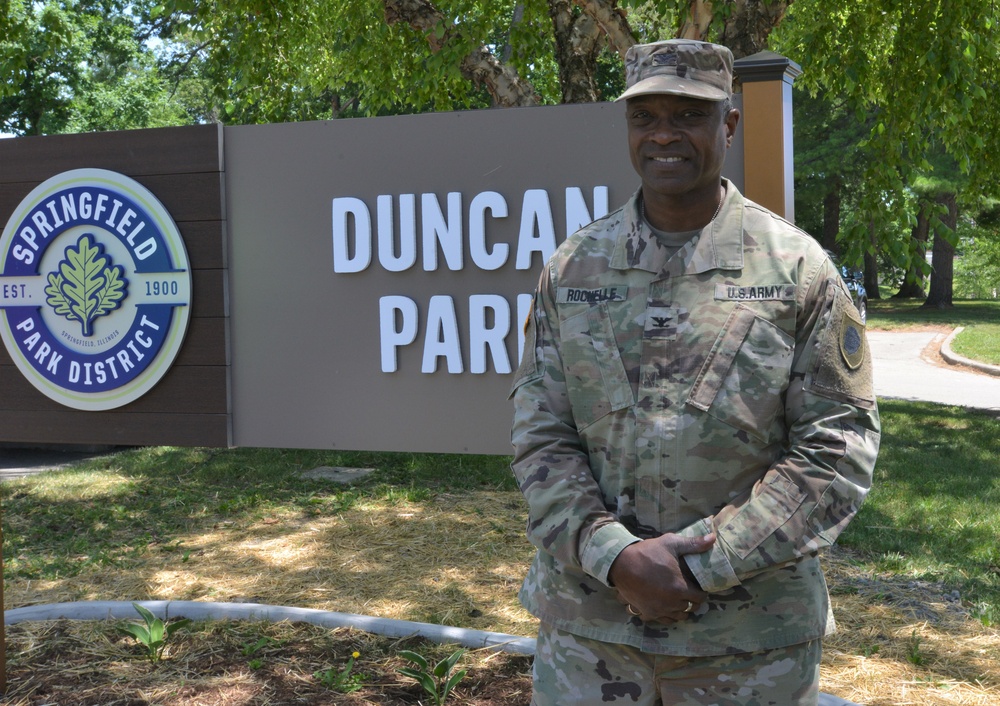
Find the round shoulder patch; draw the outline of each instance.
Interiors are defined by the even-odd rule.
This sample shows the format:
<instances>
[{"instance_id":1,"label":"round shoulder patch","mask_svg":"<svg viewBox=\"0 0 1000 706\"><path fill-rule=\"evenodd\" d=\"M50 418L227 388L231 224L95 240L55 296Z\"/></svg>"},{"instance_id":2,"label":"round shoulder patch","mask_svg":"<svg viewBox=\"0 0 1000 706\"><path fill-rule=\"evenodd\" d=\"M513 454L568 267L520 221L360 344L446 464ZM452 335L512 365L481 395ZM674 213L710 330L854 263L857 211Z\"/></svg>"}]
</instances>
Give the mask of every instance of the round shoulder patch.
<instances>
[{"instance_id":1,"label":"round shoulder patch","mask_svg":"<svg viewBox=\"0 0 1000 706\"><path fill-rule=\"evenodd\" d=\"M839 341L841 354L848 368L854 370L860 367L864 360L865 348L864 324L852 315L848 308L844 307L841 320Z\"/></svg>"},{"instance_id":2,"label":"round shoulder patch","mask_svg":"<svg viewBox=\"0 0 1000 706\"><path fill-rule=\"evenodd\" d=\"M78 169L55 175L32 190L15 209L0 237L0 337L21 373L41 392L62 405L83 410L105 410L123 406L148 392L169 369L182 344L190 314L192 286L187 253L176 225L163 205L143 186L122 174L98 169Z\"/></svg>"}]
</instances>

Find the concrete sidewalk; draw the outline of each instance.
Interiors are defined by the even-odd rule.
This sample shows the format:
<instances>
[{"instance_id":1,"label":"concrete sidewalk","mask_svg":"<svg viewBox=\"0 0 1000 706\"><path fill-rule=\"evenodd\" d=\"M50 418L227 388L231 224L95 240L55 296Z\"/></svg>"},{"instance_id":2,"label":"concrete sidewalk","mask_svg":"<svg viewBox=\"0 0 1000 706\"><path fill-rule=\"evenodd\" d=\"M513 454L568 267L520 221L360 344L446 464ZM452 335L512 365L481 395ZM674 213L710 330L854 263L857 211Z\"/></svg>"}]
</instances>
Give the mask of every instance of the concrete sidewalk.
<instances>
[{"instance_id":1,"label":"concrete sidewalk","mask_svg":"<svg viewBox=\"0 0 1000 706\"><path fill-rule=\"evenodd\" d=\"M32 475L46 471L69 467L73 464L100 454L100 452L53 448L46 448L40 449L32 448L12 447L0 445L0 481Z\"/></svg>"},{"instance_id":2,"label":"concrete sidewalk","mask_svg":"<svg viewBox=\"0 0 1000 706\"><path fill-rule=\"evenodd\" d=\"M1000 377L976 372L967 372L959 368L935 364L936 351L945 340L948 334L937 332L897 332L869 331L868 337L873 359L875 392L878 397L930 402L1000 412Z\"/></svg>"}]
</instances>

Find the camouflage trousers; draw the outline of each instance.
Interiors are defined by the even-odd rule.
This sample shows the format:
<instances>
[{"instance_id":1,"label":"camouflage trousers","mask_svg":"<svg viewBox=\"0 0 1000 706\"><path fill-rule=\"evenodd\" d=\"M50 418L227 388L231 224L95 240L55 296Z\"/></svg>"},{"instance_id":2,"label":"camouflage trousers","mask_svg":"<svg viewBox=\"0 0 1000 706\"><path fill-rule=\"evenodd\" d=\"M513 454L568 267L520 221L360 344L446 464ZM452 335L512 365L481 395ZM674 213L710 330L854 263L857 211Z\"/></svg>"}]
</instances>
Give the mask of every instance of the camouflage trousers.
<instances>
[{"instance_id":1,"label":"camouflage trousers","mask_svg":"<svg viewBox=\"0 0 1000 706\"><path fill-rule=\"evenodd\" d=\"M646 653L629 646L586 639L553 628L543 622L540 627L534 660L532 706L603 706L614 703L644 706L816 706L818 699L819 667L822 646L819 640L767 651L708 657L684 657Z\"/></svg>"}]
</instances>

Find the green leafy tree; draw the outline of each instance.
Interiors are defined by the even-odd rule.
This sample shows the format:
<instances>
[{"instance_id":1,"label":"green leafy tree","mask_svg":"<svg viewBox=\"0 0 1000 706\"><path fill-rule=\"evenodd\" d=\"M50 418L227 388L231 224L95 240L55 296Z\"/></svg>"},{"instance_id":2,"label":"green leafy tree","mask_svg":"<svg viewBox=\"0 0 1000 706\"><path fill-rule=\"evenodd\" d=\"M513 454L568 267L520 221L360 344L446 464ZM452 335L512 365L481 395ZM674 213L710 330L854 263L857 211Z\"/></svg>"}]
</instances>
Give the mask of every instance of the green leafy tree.
<instances>
[{"instance_id":1,"label":"green leafy tree","mask_svg":"<svg viewBox=\"0 0 1000 706\"><path fill-rule=\"evenodd\" d=\"M7 25L5 35L0 35L0 130L19 135L43 134L61 132L69 122L72 112L72 97L84 83L80 68L86 54L82 29L74 24L72 14L59 4L50 2L37 6L27 0L10 0L7 9Z\"/></svg>"},{"instance_id":2,"label":"green leafy tree","mask_svg":"<svg viewBox=\"0 0 1000 706\"><path fill-rule=\"evenodd\" d=\"M774 47L801 62L805 71L799 80L808 90L840 96L860 121L872 124L861 146L868 159L861 178L865 186L859 216L849 235L855 242L867 243L868 252L878 248L891 252L895 266L908 268L912 260L923 255L909 245L909 228L895 228L898 221L915 225L919 215L907 193L920 177L944 176L934 162L950 161L962 183L975 183L980 190L996 192L998 138L996 109L997 7L983 0L962 0L924 3L866 2L851 0L833 7L815 2L797 2L774 37ZM948 214L944 221L935 272L941 274L943 287L931 305L947 306L950 301L946 231L954 231L956 196L948 201Z\"/></svg>"},{"instance_id":3,"label":"green leafy tree","mask_svg":"<svg viewBox=\"0 0 1000 706\"><path fill-rule=\"evenodd\" d=\"M147 22L148 1L90 0L31 2L27 0L6 0L6 25L0 36L0 131L20 135L31 135L162 126L189 122L188 115L172 97L174 88L162 76L150 42L157 29Z\"/></svg>"},{"instance_id":4,"label":"green leafy tree","mask_svg":"<svg viewBox=\"0 0 1000 706\"><path fill-rule=\"evenodd\" d=\"M1000 202L993 200L987 200L967 209L971 216L967 215L960 220L958 230L960 238L959 249L962 255L955 260L955 296L974 299L995 299L1000 297Z\"/></svg>"},{"instance_id":5,"label":"green leafy tree","mask_svg":"<svg viewBox=\"0 0 1000 706\"><path fill-rule=\"evenodd\" d=\"M821 93L813 96L807 91L796 88L793 99L795 140L795 212L797 224L814 235L828 251L841 254L841 246L838 240L842 224L859 198L862 173L865 167L865 153L860 147L868 128L864 121L859 121L838 97Z\"/></svg>"}]
</instances>

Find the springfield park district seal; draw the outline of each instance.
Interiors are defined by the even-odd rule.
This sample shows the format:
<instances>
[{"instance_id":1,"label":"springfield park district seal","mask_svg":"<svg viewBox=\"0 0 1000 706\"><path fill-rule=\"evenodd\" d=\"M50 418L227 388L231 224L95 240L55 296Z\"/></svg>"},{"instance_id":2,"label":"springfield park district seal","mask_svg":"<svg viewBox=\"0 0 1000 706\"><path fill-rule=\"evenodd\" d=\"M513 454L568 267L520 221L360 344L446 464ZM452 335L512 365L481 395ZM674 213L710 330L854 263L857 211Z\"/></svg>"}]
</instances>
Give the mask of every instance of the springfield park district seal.
<instances>
[{"instance_id":1,"label":"springfield park district seal","mask_svg":"<svg viewBox=\"0 0 1000 706\"><path fill-rule=\"evenodd\" d=\"M186 249L175 223L161 203L145 187L118 173L97 169L78 169L55 175L36 187L16 208L0 238L0 336L21 373L43 394L66 406L82 410L106 410L123 406L148 392L168 370L182 345L190 314L191 278Z\"/></svg>"}]
</instances>

